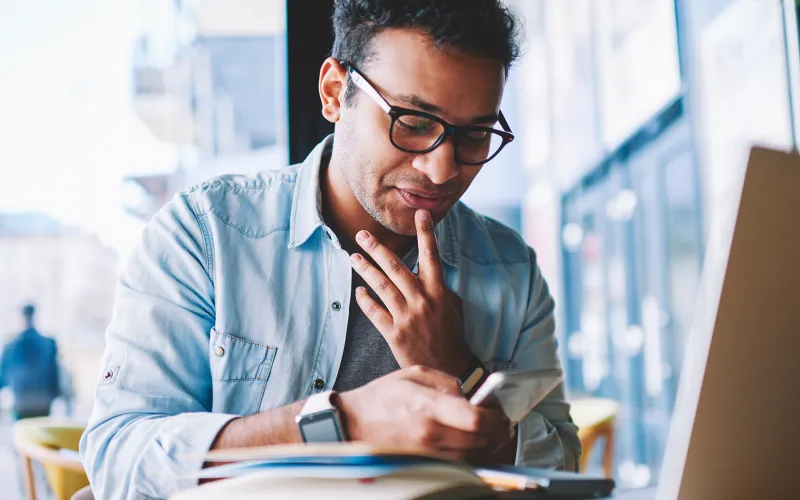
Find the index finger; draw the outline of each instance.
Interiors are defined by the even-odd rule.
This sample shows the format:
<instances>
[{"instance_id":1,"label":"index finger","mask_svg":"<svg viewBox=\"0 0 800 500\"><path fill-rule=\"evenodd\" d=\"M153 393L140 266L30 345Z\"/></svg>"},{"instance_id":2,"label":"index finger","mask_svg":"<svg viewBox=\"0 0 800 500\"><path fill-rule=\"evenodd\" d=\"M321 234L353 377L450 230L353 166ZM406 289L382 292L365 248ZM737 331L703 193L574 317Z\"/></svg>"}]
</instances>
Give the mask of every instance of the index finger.
<instances>
[{"instance_id":1,"label":"index finger","mask_svg":"<svg viewBox=\"0 0 800 500\"><path fill-rule=\"evenodd\" d=\"M413 296L418 286L416 278L410 270L405 265L401 258L384 245L373 234L363 230L356 234L356 241L381 269L388 278L399 290L406 299Z\"/></svg>"},{"instance_id":2,"label":"index finger","mask_svg":"<svg viewBox=\"0 0 800 500\"><path fill-rule=\"evenodd\" d=\"M417 235L419 251L419 273L421 281L428 287L444 287L444 278L441 260L435 234L433 221L430 212L426 210L418 210L415 214L415 223L417 231Z\"/></svg>"},{"instance_id":3,"label":"index finger","mask_svg":"<svg viewBox=\"0 0 800 500\"><path fill-rule=\"evenodd\" d=\"M436 394L435 419L443 425L468 432L483 434L507 433L511 423L501 409L481 407L470 404L465 398L443 394Z\"/></svg>"}]
</instances>

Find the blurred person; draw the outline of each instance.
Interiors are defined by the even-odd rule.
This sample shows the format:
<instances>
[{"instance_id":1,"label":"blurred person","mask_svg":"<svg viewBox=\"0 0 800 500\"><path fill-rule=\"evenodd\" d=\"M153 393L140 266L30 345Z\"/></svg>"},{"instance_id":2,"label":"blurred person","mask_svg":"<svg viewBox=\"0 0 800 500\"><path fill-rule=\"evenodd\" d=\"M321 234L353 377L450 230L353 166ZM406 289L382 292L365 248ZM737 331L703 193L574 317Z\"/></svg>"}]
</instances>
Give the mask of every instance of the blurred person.
<instances>
[{"instance_id":1,"label":"blurred person","mask_svg":"<svg viewBox=\"0 0 800 500\"><path fill-rule=\"evenodd\" d=\"M519 424L516 434L500 410L471 406L466 399L470 375L511 368L523 370L559 368L553 316L554 304L533 252L517 233L458 202L481 169L514 137L500 109L504 87L519 47L517 21L499 0L417 0L411 1L335 0L333 20L335 39L332 56L323 62L318 83L323 115L336 129L299 165L269 170L253 176L223 176L182 191L151 220L121 276L89 425L81 442L81 455L98 498L164 498L196 484L205 451L219 449L344 438L391 446L415 446L444 452L455 458L576 470L581 449L561 385ZM336 432L312 439L302 434L295 420L310 410L307 404L323 406Z\"/></svg>"},{"instance_id":2,"label":"blurred person","mask_svg":"<svg viewBox=\"0 0 800 500\"><path fill-rule=\"evenodd\" d=\"M15 419L50 416L52 402L61 395L61 377L57 345L54 339L44 336L36 329L34 323L35 305L25 305L22 310L24 330L9 341L4 347L0 356L0 388L9 387L14 397L12 411Z\"/></svg>"}]
</instances>

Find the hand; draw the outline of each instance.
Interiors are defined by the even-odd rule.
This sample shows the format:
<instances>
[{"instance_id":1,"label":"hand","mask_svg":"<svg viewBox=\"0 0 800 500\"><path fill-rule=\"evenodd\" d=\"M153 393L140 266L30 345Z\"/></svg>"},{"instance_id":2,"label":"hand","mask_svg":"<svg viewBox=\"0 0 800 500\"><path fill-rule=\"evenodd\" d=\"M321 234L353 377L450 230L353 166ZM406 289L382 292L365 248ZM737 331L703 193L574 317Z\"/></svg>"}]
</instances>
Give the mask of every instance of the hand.
<instances>
[{"instance_id":1,"label":"hand","mask_svg":"<svg viewBox=\"0 0 800 500\"><path fill-rule=\"evenodd\" d=\"M513 435L513 428L502 410L479 407L471 404L462 396L458 380L443 373L424 367L416 366L394 372L357 389L339 394L338 404L349 439L381 445L421 449L438 452L452 459L460 460L473 456L484 456L494 453L510 441Z\"/></svg>"},{"instance_id":2,"label":"hand","mask_svg":"<svg viewBox=\"0 0 800 500\"><path fill-rule=\"evenodd\" d=\"M424 365L458 376L468 367L471 355L464 337L461 299L447 288L435 236L433 223L429 211L419 210L415 215L419 253L419 276L414 275L405 265L402 260L367 231L360 231L356 237L357 242L383 271L379 270L360 254L353 254L351 261L353 267L378 296L386 307L381 306L363 286L356 289L356 301L361 309L387 341L400 367Z\"/></svg>"}]
</instances>

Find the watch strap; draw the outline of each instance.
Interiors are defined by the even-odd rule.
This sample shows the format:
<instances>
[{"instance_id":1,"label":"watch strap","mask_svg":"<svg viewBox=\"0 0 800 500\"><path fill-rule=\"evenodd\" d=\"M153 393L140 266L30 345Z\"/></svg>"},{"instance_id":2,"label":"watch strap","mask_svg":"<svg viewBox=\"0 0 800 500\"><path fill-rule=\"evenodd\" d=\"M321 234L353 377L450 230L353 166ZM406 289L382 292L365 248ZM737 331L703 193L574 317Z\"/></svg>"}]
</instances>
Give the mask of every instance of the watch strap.
<instances>
[{"instance_id":1,"label":"watch strap","mask_svg":"<svg viewBox=\"0 0 800 500\"><path fill-rule=\"evenodd\" d=\"M332 400L334 395L334 391L327 391L321 393L315 394L309 397L303 407L299 415L300 417L326 411L338 411Z\"/></svg>"}]
</instances>

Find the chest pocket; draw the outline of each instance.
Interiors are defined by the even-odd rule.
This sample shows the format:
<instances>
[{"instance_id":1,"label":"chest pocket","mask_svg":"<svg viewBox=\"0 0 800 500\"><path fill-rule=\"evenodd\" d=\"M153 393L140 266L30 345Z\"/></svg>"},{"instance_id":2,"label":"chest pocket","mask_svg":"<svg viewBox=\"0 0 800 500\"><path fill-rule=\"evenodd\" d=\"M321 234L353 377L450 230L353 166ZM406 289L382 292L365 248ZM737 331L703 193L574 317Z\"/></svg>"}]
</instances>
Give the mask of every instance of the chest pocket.
<instances>
[{"instance_id":1,"label":"chest pocket","mask_svg":"<svg viewBox=\"0 0 800 500\"><path fill-rule=\"evenodd\" d=\"M264 395L273 363L277 352L277 348L246 340L220 332L213 328L210 333L209 353L213 392L213 411L217 412L241 415L247 415L258 412Z\"/></svg>"}]
</instances>

